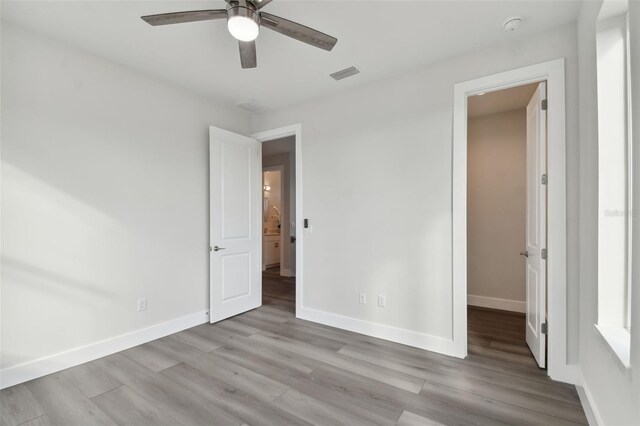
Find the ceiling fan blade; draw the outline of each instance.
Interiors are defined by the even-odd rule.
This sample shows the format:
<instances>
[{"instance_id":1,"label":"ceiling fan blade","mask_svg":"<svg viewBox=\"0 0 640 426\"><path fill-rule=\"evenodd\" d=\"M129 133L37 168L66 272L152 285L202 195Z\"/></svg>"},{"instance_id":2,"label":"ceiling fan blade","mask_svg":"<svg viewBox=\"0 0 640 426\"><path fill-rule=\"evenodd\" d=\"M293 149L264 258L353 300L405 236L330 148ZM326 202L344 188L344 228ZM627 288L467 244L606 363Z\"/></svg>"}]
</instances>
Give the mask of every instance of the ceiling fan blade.
<instances>
[{"instance_id":1,"label":"ceiling fan blade","mask_svg":"<svg viewBox=\"0 0 640 426\"><path fill-rule=\"evenodd\" d=\"M239 47L241 63L243 69L257 68L257 62L256 45L255 41L247 42L239 41Z\"/></svg>"},{"instance_id":2,"label":"ceiling fan blade","mask_svg":"<svg viewBox=\"0 0 640 426\"><path fill-rule=\"evenodd\" d=\"M257 9L261 9L271 2L273 0L262 0L258 2L256 6L259 8Z\"/></svg>"},{"instance_id":3,"label":"ceiling fan blade","mask_svg":"<svg viewBox=\"0 0 640 426\"><path fill-rule=\"evenodd\" d=\"M333 37L298 23L264 12L260 12L261 25L274 31L319 48L329 51L334 47L338 40Z\"/></svg>"},{"instance_id":4,"label":"ceiling fan blade","mask_svg":"<svg viewBox=\"0 0 640 426\"><path fill-rule=\"evenodd\" d=\"M141 19L153 26L173 24L192 22L210 20L223 19L227 19L227 11L224 9L219 9L215 10L203 10L167 13L152 15L142 16Z\"/></svg>"}]
</instances>

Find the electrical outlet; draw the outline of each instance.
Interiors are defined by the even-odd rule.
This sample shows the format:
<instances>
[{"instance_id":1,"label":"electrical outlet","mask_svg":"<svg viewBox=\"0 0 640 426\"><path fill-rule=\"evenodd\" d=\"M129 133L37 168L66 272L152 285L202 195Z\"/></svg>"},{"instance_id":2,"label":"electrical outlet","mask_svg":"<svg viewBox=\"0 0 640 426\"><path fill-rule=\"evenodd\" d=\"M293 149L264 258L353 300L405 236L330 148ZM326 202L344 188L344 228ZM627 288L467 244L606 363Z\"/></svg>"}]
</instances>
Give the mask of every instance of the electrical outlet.
<instances>
[{"instance_id":1,"label":"electrical outlet","mask_svg":"<svg viewBox=\"0 0 640 426\"><path fill-rule=\"evenodd\" d=\"M366 293L360 293L359 298L359 303L362 304L366 304L367 302L367 297Z\"/></svg>"},{"instance_id":2,"label":"electrical outlet","mask_svg":"<svg viewBox=\"0 0 640 426\"><path fill-rule=\"evenodd\" d=\"M386 305L386 296L382 295L378 295L378 306L381 307L385 307Z\"/></svg>"},{"instance_id":3,"label":"electrical outlet","mask_svg":"<svg viewBox=\"0 0 640 426\"><path fill-rule=\"evenodd\" d=\"M137 306L138 313L139 312L146 311L147 309L147 298L140 298L142 299L138 299Z\"/></svg>"}]
</instances>

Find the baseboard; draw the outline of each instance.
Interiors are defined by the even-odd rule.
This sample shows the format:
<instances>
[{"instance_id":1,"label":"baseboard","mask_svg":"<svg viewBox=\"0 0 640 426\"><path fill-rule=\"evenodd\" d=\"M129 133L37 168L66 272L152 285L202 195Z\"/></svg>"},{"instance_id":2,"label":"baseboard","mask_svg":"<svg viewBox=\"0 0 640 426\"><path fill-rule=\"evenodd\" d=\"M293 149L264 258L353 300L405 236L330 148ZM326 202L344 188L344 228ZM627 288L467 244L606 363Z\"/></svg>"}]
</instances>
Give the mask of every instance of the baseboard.
<instances>
[{"instance_id":1,"label":"baseboard","mask_svg":"<svg viewBox=\"0 0 640 426\"><path fill-rule=\"evenodd\" d=\"M292 270L288 269L281 269L281 276L288 277L295 277L295 275Z\"/></svg>"},{"instance_id":2,"label":"baseboard","mask_svg":"<svg viewBox=\"0 0 640 426\"><path fill-rule=\"evenodd\" d=\"M482 307L503 310L524 313L526 312L526 302L504 299L487 297L483 296L471 295L467 295L467 302L469 305Z\"/></svg>"},{"instance_id":3,"label":"baseboard","mask_svg":"<svg viewBox=\"0 0 640 426\"><path fill-rule=\"evenodd\" d=\"M0 389L8 387L56 372L109 355L198 325L209 322L209 311L202 311L158 324L81 347L4 369L0 371Z\"/></svg>"},{"instance_id":4,"label":"baseboard","mask_svg":"<svg viewBox=\"0 0 640 426\"><path fill-rule=\"evenodd\" d=\"M298 318L346 330L418 348L460 358L464 358L465 354L461 352L460 348L455 345L453 340L432 335L417 332L377 323L304 307L297 310L296 315Z\"/></svg>"},{"instance_id":5,"label":"baseboard","mask_svg":"<svg viewBox=\"0 0 640 426\"><path fill-rule=\"evenodd\" d=\"M604 424L595 404L592 396L586 383L581 378L580 385L576 385L577 392L589 424L591 426L599 426Z\"/></svg>"}]
</instances>

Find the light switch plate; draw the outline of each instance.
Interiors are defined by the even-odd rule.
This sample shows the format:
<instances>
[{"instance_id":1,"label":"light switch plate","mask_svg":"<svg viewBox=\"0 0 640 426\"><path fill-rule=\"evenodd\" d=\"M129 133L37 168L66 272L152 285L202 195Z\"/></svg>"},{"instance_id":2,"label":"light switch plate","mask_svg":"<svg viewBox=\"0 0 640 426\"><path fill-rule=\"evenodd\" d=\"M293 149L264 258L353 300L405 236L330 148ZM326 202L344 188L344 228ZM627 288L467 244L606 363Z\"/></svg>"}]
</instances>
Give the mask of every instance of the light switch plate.
<instances>
[{"instance_id":1,"label":"light switch plate","mask_svg":"<svg viewBox=\"0 0 640 426\"><path fill-rule=\"evenodd\" d=\"M139 312L146 311L147 309L147 299L145 298L139 298L137 304L137 311Z\"/></svg>"},{"instance_id":2,"label":"light switch plate","mask_svg":"<svg viewBox=\"0 0 640 426\"><path fill-rule=\"evenodd\" d=\"M382 295L378 295L378 306L381 307L385 307L386 305L386 296Z\"/></svg>"}]
</instances>

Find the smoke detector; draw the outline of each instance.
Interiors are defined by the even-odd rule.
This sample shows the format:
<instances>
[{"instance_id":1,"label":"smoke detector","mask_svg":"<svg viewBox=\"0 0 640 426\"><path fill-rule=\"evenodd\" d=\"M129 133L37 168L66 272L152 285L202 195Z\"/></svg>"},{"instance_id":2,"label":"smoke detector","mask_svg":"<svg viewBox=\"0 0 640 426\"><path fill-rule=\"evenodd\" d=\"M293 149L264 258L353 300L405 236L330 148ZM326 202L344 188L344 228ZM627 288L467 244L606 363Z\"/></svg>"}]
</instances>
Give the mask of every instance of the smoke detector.
<instances>
[{"instance_id":1,"label":"smoke detector","mask_svg":"<svg viewBox=\"0 0 640 426\"><path fill-rule=\"evenodd\" d=\"M510 32L516 31L521 25L522 23L522 18L516 17L512 18L511 18L504 22L503 26L504 26L505 31Z\"/></svg>"}]
</instances>

